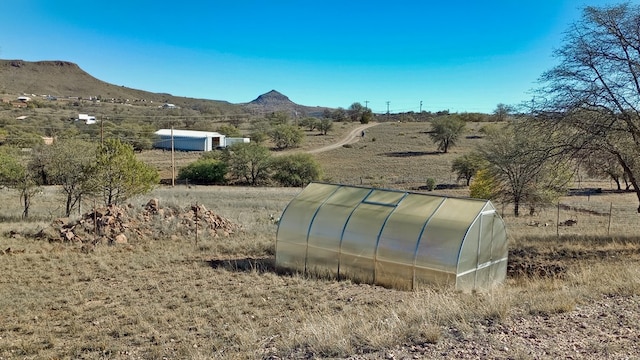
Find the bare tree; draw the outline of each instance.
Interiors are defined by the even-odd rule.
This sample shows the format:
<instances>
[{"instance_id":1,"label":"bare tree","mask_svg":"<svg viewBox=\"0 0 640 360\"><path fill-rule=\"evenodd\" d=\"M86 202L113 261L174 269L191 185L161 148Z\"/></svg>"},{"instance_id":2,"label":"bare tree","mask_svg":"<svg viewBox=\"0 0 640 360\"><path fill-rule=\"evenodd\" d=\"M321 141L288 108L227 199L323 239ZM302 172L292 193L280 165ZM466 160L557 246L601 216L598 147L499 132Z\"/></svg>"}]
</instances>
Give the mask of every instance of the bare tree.
<instances>
[{"instance_id":1,"label":"bare tree","mask_svg":"<svg viewBox=\"0 0 640 360\"><path fill-rule=\"evenodd\" d=\"M588 147L608 152L619 162L634 189L640 203L640 12L640 6L626 3L613 6L584 8L581 20L571 25L566 34L563 45L554 53L560 61L558 65L541 76L542 85L536 96L534 113L549 130L565 132L565 149L578 150Z\"/></svg>"},{"instance_id":2,"label":"bare tree","mask_svg":"<svg viewBox=\"0 0 640 360\"><path fill-rule=\"evenodd\" d=\"M503 201L514 204L514 215L519 217L521 204L528 204L531 214L537 206L541 206L549 204L565 191L572 174L566 162L566 158L549 151L546 146L540 146L544 141L524 123L512 124L489 131L487 135L487 142L477 150L486 163L485 170L493 188L491 193L497 194Z\"/></svg>"},{"instance_id":3,"label":"bare tree","mask_svg":"<svg viewBox=\"0 0 640 360\"><path fill-rule=\"evenodd\" d=\"M493 113L493 118L497 121L504 121L508 120L509 117L513 111L513 107L502 103L501 103L496 106L496 108Z\"/></svg>"},{"instance_id":4,"label":"bare tree","mask_svg":"<svg viewBox=\"0 0 640 360\"><path fill-rule=\"evenodd\" d=\"M618 190L622 190L622 186L621 182L625 181L625 190L629 190L631 185L628 182L628 178L618 160L613 154L605 151L599 151L595 149L586 149L586 151L578 153L578 158L580 161L582 166L586 171L586 173L590 176L599 178L606 177L615 182Z\"/></svg>"}]
</instances>

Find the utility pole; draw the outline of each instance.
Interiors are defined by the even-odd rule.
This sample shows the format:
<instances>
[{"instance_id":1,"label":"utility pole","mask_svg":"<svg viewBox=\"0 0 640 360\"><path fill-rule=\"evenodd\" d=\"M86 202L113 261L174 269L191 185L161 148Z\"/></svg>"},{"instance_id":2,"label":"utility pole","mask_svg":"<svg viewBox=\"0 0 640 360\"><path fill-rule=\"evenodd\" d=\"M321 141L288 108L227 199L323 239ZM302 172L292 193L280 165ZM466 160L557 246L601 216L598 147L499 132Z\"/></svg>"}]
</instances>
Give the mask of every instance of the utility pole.
<instances>
[{"instance_id":1,"label":"utility pole","mask_svg":"<svg viewBox=\"0 0 640 360\"><path fill-rule=\"evenodd\" d=\"M171 130L171 158L172 178L172 187L176 186L175 185L175 161L174 134L174 129L172 125Z\"/></svg>"},{"instance_id":2,"label":"utility pole","mask_svg":"<svg viewBox=\"0 0 640 360\"><path fill-rule=\"evenodd\" d=\"M390 113L389 109L390 101L386 101L387 109L387 121L389 121L390 117Z\"/></svg>"},{"instance_id":3,"label":"utility pole","mask_svg":"<svg viewBox=\"0 0 640 360\"><path fill-rule=\"evenodd\" d=\"M420 102L420 113L422 113L422 106L423 102L421 100Z\"/></svg>"},{"instance_id":4,"label":"utility pole","mask_svg":"<svg viewBox=\"0 0 640 360\"><path fill-rule=\"evenodd\" d=\"M369 101L367 101L369 100L365 101L365 109L368 109L368 105Z\"/></svg>"},{"instance_id":5,"label":"utility pole","mask_svg":"<svg viewBox=\"0 0 640 360\"><path fill-rule=\"evenodd\" d=\"M104 146L104 121L102 120L100 120L100 132L101 142L101 146Z\"/></svg>"}]
</instances>

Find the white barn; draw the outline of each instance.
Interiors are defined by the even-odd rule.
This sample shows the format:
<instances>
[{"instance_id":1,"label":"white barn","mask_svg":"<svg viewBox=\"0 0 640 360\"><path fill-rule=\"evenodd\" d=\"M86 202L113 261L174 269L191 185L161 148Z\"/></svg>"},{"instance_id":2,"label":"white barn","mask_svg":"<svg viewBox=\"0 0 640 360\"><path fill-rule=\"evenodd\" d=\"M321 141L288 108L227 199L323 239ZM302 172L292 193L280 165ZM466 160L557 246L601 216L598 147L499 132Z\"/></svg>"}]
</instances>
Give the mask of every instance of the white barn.
<instances>
[{"instance_id":1,"label":"white barn","mask_svg":"<svg viewBox=\"0 0 640 360\"><path fill-rule=\"evenodd\" d=\"M186 151L210 151L220 147L224 147L225 143L225 135L216 132L212 132L188 130L181 130L161 129L155 132L157 138L154 144L154 147L164 149L171 149L172 137L173 135L173 147L175 150Z\"/></svg>"},{"instance_id":2,"label":"white barn","mask_svg":"<svg viewBox=\"0 0 640 360\"><path fill-rule=\"evenodd\" d=\"M89 125L96 124L97 122L97 120L95 116L86 114L79 114L77 119L75 120L79 121L83 121L85 124Z\"/></svg>"},{"instance_id":3,"label":"white barn","mask_svg":"<svg viewBox=\"0 0 640 360\"><path fill-rule=\"evenodd\" d=\"M167 149L171 149L171 142L173 136L173 149L181 151L210 151L221 148L224 148L237 143L250 143L250 138L231 138L217 132L199 131L191 130L161 129L155 132L156 136L156 140L154 144L154 148Z\"/></svg>"}]
</instances>

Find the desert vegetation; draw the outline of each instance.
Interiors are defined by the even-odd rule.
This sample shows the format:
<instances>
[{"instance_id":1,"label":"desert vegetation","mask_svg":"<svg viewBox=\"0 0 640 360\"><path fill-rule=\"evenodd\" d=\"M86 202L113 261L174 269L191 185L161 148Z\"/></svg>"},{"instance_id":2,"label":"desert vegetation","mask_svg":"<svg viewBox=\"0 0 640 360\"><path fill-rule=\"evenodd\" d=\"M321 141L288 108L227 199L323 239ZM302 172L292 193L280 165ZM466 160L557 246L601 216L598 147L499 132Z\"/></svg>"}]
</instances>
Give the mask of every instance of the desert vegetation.
<instances>
[{"instance_id":1,"label":"desert vegetation","mask_svg":"<svg viewBox=\"0 0 640 360\"><path fill-rule=\"evenodd\" d=\"M574 189L557 198L558 202L515 217L506 202L501 207L509 235L509 266L506 284L477 293L460 293L445 287L424 287L410 293L342 280L286 272L273 268L278 215L301 189L295 187L163 186L121 202L115 216L99 209L97 213L113 216L118 233L126 234L123 242L107 230L93 230L94 205L101 209L101 202L83 197L81 210L64 219L65 195L59 186L44 186L34 198L28 222L20 218L19 189L0 189L0 242L3 282L0 307L6 315L0 323L0 356L7 358L42 357L99 358L347 358L358 359L397 358L467 358L630 357L637 352L640 254L634 193L618 189L614 181L592 176L583 169L570 186ZM437 195L468 196L464 178L459 183L451 164L459 157L472 152L489 140L482 129L488 123L469 123L457 144L447 154L437 151L425 122L383 123L369 128L366 136L350 146L314 155L328 175L349 183L425 191L426 179L433 179ZM217 230L201 218L196 232L195 209L211 218L222 218L234 225L233 231ZM137 155L153 164L163 163L169 154L154 151ZM352 127L339 125L333 137L339 138ZM183 155L182 164L187 164L201 155ZM312 135L309 141L335 141ZM150 199L157 199L157 210L149 206Z\"/></svg>"},{"instance_id":2,"label":"desert vegetation","mask_svg":"<svg viewBox=\"0 0 640 360\"><path fill-rule=\"evenodd\" d=\"M549 356L624 357L637 352L640 241L635 234L633 193L617 193L564 198L559 220L576 219L577 225L555 228L556 209L548 209L535 216L515 217L505 213L510 239L509 277L504 285L479 293L459 293L444 287L427 287L411 293L344 281L281 272L273 267L277 216L299 189L194 186L172 188L158 188L148 195L131 198L119 218L123 221L141 221L127 231L127 243L100 242L88 249L83 242L41 237L56 222L51 210L62 207L63 194L48 187L28 223L17 219L11 206L1 208L2 280L0 303L4 315L0 325L0 356L5 358L44 357L101 358L294 358L469 357L536 358ZM202 219L199 232L181 221L179 213L192 215L192 206L200 206L239 226L230 235L211 231ZM607 235L608 203L615 202L613 219ZM1 194L3 203L12 204L13 191L4 189ZM149 206L149 198L158 199L156 213ZM88 241L93 243L93 233L87 232ZM91 214L93 205L84 207Z\"/></svg>"},{"instance_id":3,"label":"desert vegetation","mask_svg":"<svg viewBox=\"0 0 640 360\"><path fill-rule=\"evenodd\" d=\"M376 116L356 102L348 109L324 110L321 120L291 117L288 112L255 112L258 102L244 112L220 114L205 102L183 103L176 109L110 103L78 100L78 104L31 103L28 117L17 122L18 111L3 105L0 120L0 272L0 358L131 358L258 359L343 358L357 359L434 358L635 358L640 351L640 239L638 235L638 72L637 6L625 4L602 8L585 7L583 19L572 27L557 54L561 64L543 75L544 84L531 107L521 111L500 103L493 114L410 113ZM509 236L509 260L505 284L466 294L437 284L406 292L310 274L293 273L273 267L279 214L305 183L315 179L348 184L431 192L445 196L475 196L493 199L504 218ZM251 134L255 142L222 152L174 154L178 169L208 177L206 183L231 183L244 186L157 185L159 178L166 180L174 169L168 152L147 149L149 128L179 125L193 129L214 128L233 134ZM100 131L67 120L75 106L110 118ZM357 140L334 150L308 154L312 150L336 143L359 126L378 120ZM49 148L41 146L43 131L60 141Z\"/></svg>"}]
</instances>

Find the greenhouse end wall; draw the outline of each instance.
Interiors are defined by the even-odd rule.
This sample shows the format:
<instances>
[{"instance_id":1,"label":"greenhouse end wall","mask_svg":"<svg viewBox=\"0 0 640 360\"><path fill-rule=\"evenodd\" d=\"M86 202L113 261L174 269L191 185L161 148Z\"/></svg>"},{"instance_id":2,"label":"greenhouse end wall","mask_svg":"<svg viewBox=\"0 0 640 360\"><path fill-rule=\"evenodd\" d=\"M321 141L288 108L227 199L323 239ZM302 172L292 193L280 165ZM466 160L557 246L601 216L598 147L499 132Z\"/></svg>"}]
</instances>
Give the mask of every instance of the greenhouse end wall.
<instances>
[{"instance_id":1,"label":"greenhouse end wall","mask_svg":"<svg viewBox=\"0 0 640 360\"><path fill-rule=\"evenodd\" d=\"M311 183L287 205L280 219L276 242L276 266L300 272L321 274L400 289L415 289L426 284L439 284L452 285L461 290L483 289L502 282L506 276L507 250L504 224L491 203L485 200L455 198L392 190L319 183Z\"/></svg>"}]
</instances>

